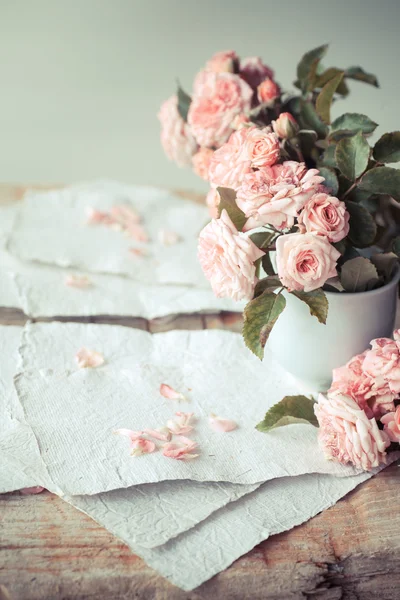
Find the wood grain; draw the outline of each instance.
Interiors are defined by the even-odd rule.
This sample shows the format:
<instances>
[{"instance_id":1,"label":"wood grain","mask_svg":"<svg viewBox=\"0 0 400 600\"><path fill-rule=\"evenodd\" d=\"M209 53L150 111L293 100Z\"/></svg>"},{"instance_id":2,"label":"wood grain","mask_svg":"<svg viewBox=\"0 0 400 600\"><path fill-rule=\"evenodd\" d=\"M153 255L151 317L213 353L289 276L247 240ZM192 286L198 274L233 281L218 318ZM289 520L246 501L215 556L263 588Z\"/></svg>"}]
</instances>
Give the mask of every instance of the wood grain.
<instances>
[{"instance_id":1,"label":"wood grain","mask_svg":"<svg viewBox=\"0 0 400 600\"><path fill-rule=\"evenodd\" d=\"M18 493L0 495L0 600L203 600L209 598L224 600L377 600L400 600L400 518L397 510L400 479L400 471L397 465L393 465L332 507L308 522L286 533L274 536L237 561L228 569L190 593L183 592L158 575L124 545L88 517L48 492L35 496L23 496ZM234 313L214 314L176 315L154 320L100 316L77 319L56 317L57 320L119 324L155 332L177 329L225 328L240 331L241 316ZM24 195L25 186L0 185L0 203L17 201ZM20 310L0 308L0 324L23 324L28 319ZM198 195L191 198L198 201Z\"/></svg>"}]
</instances>

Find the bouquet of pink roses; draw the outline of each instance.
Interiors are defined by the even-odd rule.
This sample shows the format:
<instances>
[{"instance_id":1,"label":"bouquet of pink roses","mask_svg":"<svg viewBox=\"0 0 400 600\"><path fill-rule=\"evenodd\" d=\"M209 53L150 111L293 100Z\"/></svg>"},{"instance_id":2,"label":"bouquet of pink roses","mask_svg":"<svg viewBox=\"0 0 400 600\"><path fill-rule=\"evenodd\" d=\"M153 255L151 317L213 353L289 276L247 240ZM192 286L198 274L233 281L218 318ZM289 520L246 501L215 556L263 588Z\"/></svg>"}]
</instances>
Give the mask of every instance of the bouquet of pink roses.
<instances>
[{"instance_id":1,"label":"bouquet of pink roses","mask_svg":"<svg viewBox=\"0 0 400 600\"><path fill-rule=\"evenodd\" d=\"M366 471L386 463L387 451L399 450L400 436L400 330L396 330L393 335L394 339L380 338L371 341L371 348L354 357L345 365L334 370L332 384L326 395L320 394L317 402L304 396L294 396L286 397L268 411L263 421L256 426L259 431L267 432L276 427L298 422L309 422L319 427L318 439L319 443L327 458L344 464L349 463Z\"/></svg>"}]
</instances>

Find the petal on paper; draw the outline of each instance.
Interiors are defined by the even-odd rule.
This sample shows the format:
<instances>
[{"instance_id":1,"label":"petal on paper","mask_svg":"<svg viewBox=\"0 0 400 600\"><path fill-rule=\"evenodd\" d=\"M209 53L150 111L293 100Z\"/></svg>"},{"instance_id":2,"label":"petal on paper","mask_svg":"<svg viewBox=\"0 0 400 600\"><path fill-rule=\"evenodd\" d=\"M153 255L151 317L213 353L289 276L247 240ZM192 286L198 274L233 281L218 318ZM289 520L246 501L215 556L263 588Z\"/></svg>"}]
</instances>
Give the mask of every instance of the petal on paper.
<instances>
[{"instance_id":1,"label":"petal on paper","mask_svg":"<svg viewBox=\"0 0 400 600\"><path fill-rule=\"evenodd\" d=\"M217 432L229 432L235 430L237 427L237 423L232 420L219 417L212 413L209 418L209 424L212 429Z\"/></svg>"},{"instance_id":2,"label":"petal on paper","mask_svg":"<svg viewBox=\"0 0 400 600\"><path fill-rule=\"evenodd\" d=\"M163 427L165 428L153 429L144 429L143 433L158 440L167 442L170 441L171 437L171 433L167 427Z\"/></svg>"},{"instance_id":3,"label":"petal on paper","mask_svg":"<svg viewBox=\"0 0 400 600\"><path fill-rule=\"evenodd\" d=\"M138 257L142 257L146 256L146 252L144 249L140 248L129 247L129 251L133 256Z\"/></svg>"},{"instance_id":4,"label":"petal on paper","mask_svg":"<svg viewBox=\"0 0 400 600\"><path fill-rule=\"evenodd\" d=\"M170 432L175 435L178 435L190 433L193 429L193 427L190 423L193 417L194 413L176 412L176 418L168 420L166 425Z\"/></svg>"},{"instance_id":5,"label":"petal on paper","mask_svg":"<svg viewBox=\"0 0 400 600\"><path fill-rule=\"evenodd\" d=\"M85 276L80 276L72 274L70 274L66 276L65 281L65 285L72 287L83 289L90 287L92 284L92 282L89 277Z\"/></svg>"},{"instance_id":6,"label":"petal on paper","mask_svg":"<svg viewBox=\"0 0 400 600\"><path fill-rule=\"evenodd\" d=\"M160 394L164 397L168 399L180 401L187 401L187 399L182 393L178 392L172 388L172 387L167 384L163 383L160 387Z\"/></svg>"},{"instance_id":7,"label":"petal on paper","mask_svg":"<svg viewBox=\"0 0 400 600\"><path fill-rule=\"evenodd\" d=\"M139 438L133 442L131 446L132 450L131 455L134 456L138 456L140 455L154 452L156 450L156 446L154 442L147 440L143 438Z\"/></svg>"},{"instance_id":8,"label":"petal on paper","mask_svg":"<svg viewBox=\"0 0 400 600\"><path fill-rule=\"evenodd\" d=\"M175 244L179 242L181 238L180 237L176 232L171 231L162 229L163 230L159 230L158 235L158 239L160 243L166 246L170 246Z\"/></svg>"},{"instance_id":9,"label":"petal on paper","mask_svg":"<svg viewBox=\"0 0 400 600\"><path fill-rule=\"evenodd\" d=\"M38 486L34 486L32 487L22 488L20 491L20 493L26 495L37 494L41 493L44 489L44 487Z\"/></svg>"},{"instance_id":10,"label":"petal on paper","mask_svg":"<svg viewBox=\"0 0 400 600\"><path fill-rule=\"evenodd\" d=\"M102 365L105 361L103 356L101 353L91 350L85 348L81 348L76 354L75 357L77 364L79 368L95 368Z\"/></svg>"},{"instance_id":11,"label":"petal on paper","mask_svg":"<svg viewBox=\"0 0 400 600\"><path fill-rule=\"evenodd\" d=\"M137 440L137 439L141 438L144 432L142 431L135 431L127 429L121 428L123 429L118 429L114 431L114 433L120 435L128 437L132 442Z\"/></svg>"},{"instance_id":12,"label":"petal on paper","mask_svg":"<svg viewBox=\"0 0 400 600\"><path fill-rule=\"evenodd\" d=\"M126 205L120 205L112 207L110 212L111 216L115 221L119 223L125 228L130 224L136 224L140 223L141 219L139 214L131 207Z\"/></svg>"},{"instance_id":13,"label":"petal on paper","mask_svg":"<svg viewBox=\"0 0 400 600\"><path fill-rule=\"evenodd\" d=\"M192 451L197 448L197 443L183 436L177 436L175 440L164 445L163 448L163 454L165 457L172 458L176 460L190 460L195 458L199 456L198 454L193 454Z\"/></svg>"},{"instance_id":14,"label":"petal on paper","mask_svg":"<svg viewBox=\"0 0 400 600\"><path fill-rule=\"evenodd\" d=\"M102 224L109 225L113 222L108 212L101 211L92 207L88 207L87 212L87 224Z\"/></svg>"},{"instance_id":15,"label":"petal on paper","mask_svg":"<svg viewBox=\"0 0 400 600\"><path fill-rule=\"evenodd\" d=\"M129 237L131 237L134 239L139 242L146 243L150 240L149 239L148 235L142 225L133 223L131 223L126 226L125 230Z\"/></svg>"}]
</instances>

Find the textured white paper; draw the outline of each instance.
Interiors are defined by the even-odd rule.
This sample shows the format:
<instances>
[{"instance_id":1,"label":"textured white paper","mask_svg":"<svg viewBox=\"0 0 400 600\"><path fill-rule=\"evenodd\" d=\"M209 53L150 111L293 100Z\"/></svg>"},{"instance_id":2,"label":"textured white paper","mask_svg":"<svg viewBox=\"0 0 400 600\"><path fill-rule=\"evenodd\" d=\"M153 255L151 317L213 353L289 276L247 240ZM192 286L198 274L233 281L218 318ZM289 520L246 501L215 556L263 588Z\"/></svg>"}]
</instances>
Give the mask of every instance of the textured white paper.
<instances>
[{"instance_id":1,"label":"textured white paper","mask_svg":"<svg viewBox=\"0 0 400 600\"><path fill-rule=\"evenodd\" d=\"M25 422L21 407L19 405L13 382L13 377L17 369L18 353L22 329L18 327L12 327L0 326L0 494L35 485L46 485L48 482L46 470L42 462L35 437L31 429Z\"/></svg>"},{"instance_id":2,"label":"textured white paper","mask_svg":"<svg viewBox=\"0 0 400 600\"><path fill-rule=\"evenodd\" d=\"M109 182L68 188L46 192L28 194L21 205L8 246L11 252L23 260L74 268L95 272L125 275L140 283L189 285L208 289L209 285L202 272L196 257L198 234L209 219L207 208L203 205L182 200L161 189L126 185ZM88 210L92 208L107 210L120 203L133 207L142 217L144 226L150 238L150 243L141 244L121 232L102 225L90 225L86 223ZM174 231L180 238L180 242L167 247L157 240L160 230ZM130 247L143 248L147 253L147 257L135 257L129 251Z\"/></svg>"},{"instance_id":3,"label":"textured white paper","mask_svg":"<svg viewBox=\"0 0 400 600\"><path fill-rule=\"evenodd\" d=\"M295 425L278 429L266 435L255 430L255 426L263 417L266 410L284 396L298 392L297 383L276 364L268 353L263 364L246 349L240 335L221 331L171 332L153 335L146 332L115 326L52 323L29 325L25 328L21 350L23 371L16 379L16 387L28 421L38 439L43 459L55 484L71 495L96 493L143 483L183 479L251 484L279 477L314 472L347 475L356 473L352 468L328 462L317 447L317 429L309 425ZM178 410L195 413L198 420L192 438L198 442L200 457L191 461L178 461L164 457L161 452L134 458L130 456L127 439L113 434L114 429L125 428L138 430L163 426ZM103 353L106 364L95 369L78 369L73 358L81 346ZM207 423L211 412L223 417L234 419L239 425L238 430L223 434L212 431ZM190 402L178 404L161 396L158 389L163 382L188 395Z\"/></svg>"}]
</instances>

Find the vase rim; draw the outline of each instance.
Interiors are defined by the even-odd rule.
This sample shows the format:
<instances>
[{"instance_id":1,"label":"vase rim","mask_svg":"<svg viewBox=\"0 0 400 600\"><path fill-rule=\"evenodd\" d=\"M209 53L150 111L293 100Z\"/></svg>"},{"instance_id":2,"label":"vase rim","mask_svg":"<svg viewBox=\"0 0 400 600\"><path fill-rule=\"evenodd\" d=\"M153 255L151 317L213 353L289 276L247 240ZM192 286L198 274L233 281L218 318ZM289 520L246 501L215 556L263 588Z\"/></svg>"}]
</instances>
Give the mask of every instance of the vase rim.
<instances>
[{"instance_id":1,"label":"vase rim","mask_svg":"<svg viewBox=\"0 0 400 600\"><path fill-rule=\"evenodd\" d=\"M384 285L376 289L364 291L365 292L331 292L323 290L325 295L328 297L334 297L341 296L345 297L354 296L361 297L367 295L370 297L373 295L378 295L383 293L389 288L393 287L397 285L400 279L400 265L397 265L394 273L391 280Z\"/></svg>"}]
</instances>

